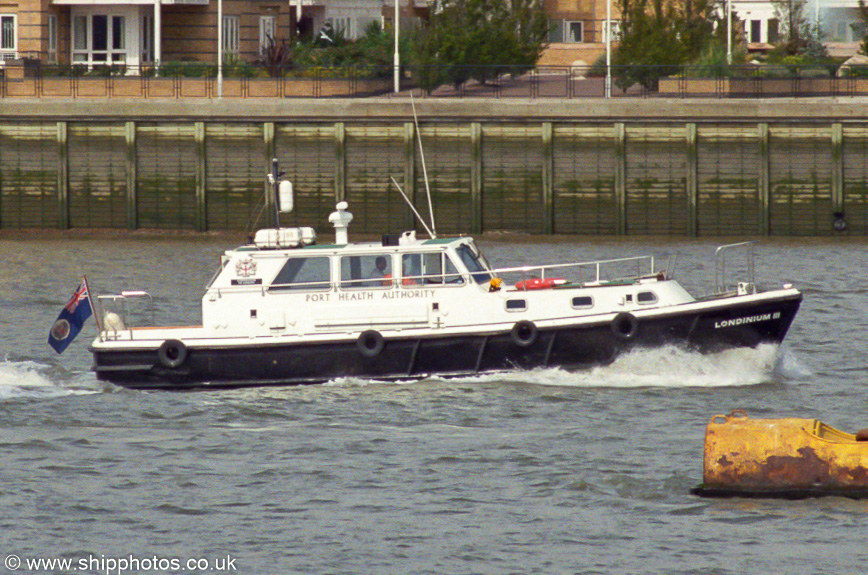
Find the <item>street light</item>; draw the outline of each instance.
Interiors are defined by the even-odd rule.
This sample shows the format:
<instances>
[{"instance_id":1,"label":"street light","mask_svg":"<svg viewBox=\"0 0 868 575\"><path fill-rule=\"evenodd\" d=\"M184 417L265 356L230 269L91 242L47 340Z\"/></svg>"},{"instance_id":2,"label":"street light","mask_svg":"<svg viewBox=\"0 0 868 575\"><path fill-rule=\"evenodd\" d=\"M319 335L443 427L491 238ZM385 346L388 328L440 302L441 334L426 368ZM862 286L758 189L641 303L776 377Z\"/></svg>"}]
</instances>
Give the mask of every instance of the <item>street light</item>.
<instances>
[{"instance_id":1,"label":"street light","mask_svg":"<svg viewBox=\"0 0 868 575\"><path fill-rule=\"evenodd\" d=\"M726 0L727 26L727 64L730 65L732 64L732 12L731 8L732 0Z\"/></svg>"},{"instance_id":2,"label":"street light","mask_svg":"<svg viewBox=\"0 0 868 575\"><path fill-rule=\"evenodd\" d=\"M395 4L394 11L394 25L393 27L394 35L394 91L396 94L400 92L400 66L399 43L399 33L400 27L399 20L400 16L399 9L399 0L394 0Z\"/></svg>"},{"instance_id":3,"label":"street light","mask_svg":"<svg viewBox=\"0 0 868 575\"><path fill-rule=\"evenodd\" d=\"M606 69L605 92L605 98L611 98L611 20L611 0L607 0L606 35Z\"/></svg>"},{"instance_id":4,"label":"street light","mask_svg":"<svg viewBox=\"0 0 868 575\"><path fill-rule=\"evenodd\" d=\"M218 0L217 34L217 86L218 98L222 98L223 92L223 69L222 54L223 35L222 24L222 0Z\"/></svg>"}]
</instances>

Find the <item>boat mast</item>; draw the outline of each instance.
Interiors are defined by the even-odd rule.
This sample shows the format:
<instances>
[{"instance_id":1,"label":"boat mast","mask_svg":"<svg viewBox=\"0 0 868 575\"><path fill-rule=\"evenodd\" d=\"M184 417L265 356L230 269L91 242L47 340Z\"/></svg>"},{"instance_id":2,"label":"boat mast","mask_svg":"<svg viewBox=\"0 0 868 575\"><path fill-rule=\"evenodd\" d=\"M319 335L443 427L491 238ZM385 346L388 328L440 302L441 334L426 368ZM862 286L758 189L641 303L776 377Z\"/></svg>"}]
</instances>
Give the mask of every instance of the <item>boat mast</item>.
<instances>
[{"instance_id":1,"label":"boat mast","mask_svg":"<svg viewBox=\"0 0 868 575\"><path fill-rule=\"evenodd\" d=\"M280 194L279 196L280 179L286 172L279 169L279 160L276 158L272 158L272 172L268 176L269 183L272 185L273 193L272 198L274 209L274 218L275 226L278 230L280 227L279 218L280 208Z\"/></svg>"}]
</instances>

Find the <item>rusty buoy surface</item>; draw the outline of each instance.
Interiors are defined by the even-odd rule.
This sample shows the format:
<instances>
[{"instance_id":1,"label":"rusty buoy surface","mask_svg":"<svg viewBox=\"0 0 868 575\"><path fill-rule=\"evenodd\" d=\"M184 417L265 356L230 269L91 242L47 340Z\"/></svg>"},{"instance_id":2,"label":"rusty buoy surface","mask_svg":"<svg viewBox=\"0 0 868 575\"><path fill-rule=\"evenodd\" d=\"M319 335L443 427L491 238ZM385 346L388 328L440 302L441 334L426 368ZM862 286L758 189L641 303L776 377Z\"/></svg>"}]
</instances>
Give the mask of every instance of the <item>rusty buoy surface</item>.
<instances>
[{"instance_id":1,"label":"rusty buoy surface","mask_svg":"<svg viewBox=\"0 0 868 575\"><path fill-rule=\"evenodd\" d=\"M715 415L707 425L705 438L703 484L693 490L694 494L705 496L785 497L792 498L837 495L858 498L868 497L868 429L852 434L838 430L816 419L750 419L743 410L735 410L728 415Z\"/></svg>"}]
</instances>

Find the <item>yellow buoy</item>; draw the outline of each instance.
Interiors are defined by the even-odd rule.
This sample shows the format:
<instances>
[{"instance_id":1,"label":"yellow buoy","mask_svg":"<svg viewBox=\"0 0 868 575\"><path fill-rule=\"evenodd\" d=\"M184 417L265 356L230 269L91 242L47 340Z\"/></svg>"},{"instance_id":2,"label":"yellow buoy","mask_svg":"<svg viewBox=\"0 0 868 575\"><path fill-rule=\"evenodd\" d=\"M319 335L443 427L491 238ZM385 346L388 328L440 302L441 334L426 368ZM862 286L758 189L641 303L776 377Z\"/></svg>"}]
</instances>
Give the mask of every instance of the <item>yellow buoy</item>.
<instances>
[{"instance_id":1,"label":"yellow buoy","mask_svg":"<svg viewBox=\"0 0 868 575\"><path fill-rule=\"evenodd\" d=\"M825 495L840 495L859 498L868 497L868 434L861 430L857 435L845 433L815 419L752 419L742 410L735 410L728 415L715 415L707 425L705 439L703 484L692 491L696 494L706 496L750 496L805 497Z\"/></svg>"}]
</instances>

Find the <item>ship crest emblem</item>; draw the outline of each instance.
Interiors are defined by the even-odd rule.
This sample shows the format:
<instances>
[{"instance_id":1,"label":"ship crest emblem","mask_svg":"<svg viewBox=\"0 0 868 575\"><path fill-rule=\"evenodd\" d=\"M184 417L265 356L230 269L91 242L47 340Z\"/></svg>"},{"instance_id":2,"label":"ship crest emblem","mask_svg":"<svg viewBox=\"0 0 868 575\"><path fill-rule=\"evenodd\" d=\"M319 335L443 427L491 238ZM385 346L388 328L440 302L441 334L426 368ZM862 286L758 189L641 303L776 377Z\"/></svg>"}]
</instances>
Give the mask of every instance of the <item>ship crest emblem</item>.
<instances>
[{"instance_id":1,"label":"ship crest emblem","mask_svg":"<svg viewBox=\"0 0 868 575\"><path fill-rule=\"evenodd\" d=\"M235 266L236 270L236 275L240 277L248 277L253 276L256 272L256 262L251 258L245 258L237 261Z\"/></svg>"}]
</instances>

